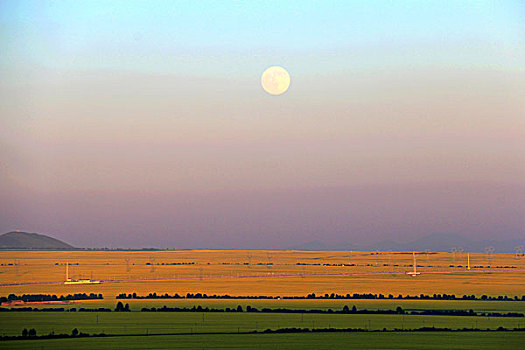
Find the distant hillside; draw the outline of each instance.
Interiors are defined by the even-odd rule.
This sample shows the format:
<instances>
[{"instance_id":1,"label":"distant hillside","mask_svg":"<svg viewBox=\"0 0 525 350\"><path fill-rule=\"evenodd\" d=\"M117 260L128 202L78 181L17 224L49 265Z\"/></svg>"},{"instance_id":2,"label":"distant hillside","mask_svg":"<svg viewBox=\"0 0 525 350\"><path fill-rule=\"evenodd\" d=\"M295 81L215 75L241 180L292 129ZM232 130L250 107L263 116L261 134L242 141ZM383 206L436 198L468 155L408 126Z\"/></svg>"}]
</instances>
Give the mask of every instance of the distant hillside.
<instances>
[{"instance_id":1,"label":"distant hillside","mask_svg":"<svg viewBox=\"0 0 525 350\"><path fill-rule=\"evenodd\" d=\"M326 244L318 240L314 241L312 241L299 245L293 247L292 249L296 250L313 251L331 250Z\"/></svg>"},{"instance_id":2,"label":"distant hillside","mask_svg":"<svg viewBox=\"0 0 525 350\"><path fill-rule=\"evenodd\" d=\"M0 249L74 249L74 247L66 243L51 237L44 235L35 233L19 232L8 232L0 236Z\"/></svg>"},{"instance_id":3,"label":"distant hillside","mask_svg":"<svg viewBox=\"0 0 525 350\"><path fill-rule=\"evenodd\" d=\"M396 243L392 245L388 242L381 242L377 244L381 247L377 250L399 250L418 251L428 250L433 251L449 252L455 249L473 252L484 252L486 248L492 247L497 252L514 252L516 247L525 244L525 239L519 240L504 240L500 241L494 240L473 240L457 234L431 234L412 241L404 243Z\"/></svg>"},{"instance_id":4,"label":"distant hillside","mask_svg":"<svg viewBox=\"0 0 525 350\"><path fill-rule=\"evenodd\" d=\"M336 251L340 250L369 251L423 251L427 250L434 251L449 252L455 249L473 252L484 252L486 248L492 247L497 252L514 252L517 246L525 246L525 239L519 240L507 240L503 241L489 240L472 240L456 234L431 234L409 242L402 243L389 240L375 243L377 244L365 245L345 243L340 243L336 245L327 244L321 241L315 241L289 248L291 249L304 250L332 250Z\"/></svg>"}]
</instances>

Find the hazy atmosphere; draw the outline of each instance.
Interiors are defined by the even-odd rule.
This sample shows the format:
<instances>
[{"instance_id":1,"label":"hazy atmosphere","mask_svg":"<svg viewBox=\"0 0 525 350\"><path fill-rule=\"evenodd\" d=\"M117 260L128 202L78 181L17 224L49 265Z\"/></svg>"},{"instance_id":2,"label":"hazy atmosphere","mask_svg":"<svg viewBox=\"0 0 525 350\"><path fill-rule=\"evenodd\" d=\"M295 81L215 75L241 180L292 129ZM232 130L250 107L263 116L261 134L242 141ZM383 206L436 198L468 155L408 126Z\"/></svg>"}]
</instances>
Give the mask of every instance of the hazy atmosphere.
<instances>
[{"instance_id":1,"label":"hazy atmosphere","mask_svg":"<svg viewBox=\"0 0 525 350\"><path fill-rule=\"evenodd\" d=\"M0 1L0 233L17 229L48 234L79 247L282 248L317 240L335 243L368 244L384 240L408 240L435 233L460 234L473 239L515 239L525 237L525 2L509 1L442 1L352 1L272 2L155 2L155 7L139 1L105 2ZM283 66L291 76L290 89L278 97L266 93L261 86L261 74L272 65Z\"/></svg>"}]
</instances>

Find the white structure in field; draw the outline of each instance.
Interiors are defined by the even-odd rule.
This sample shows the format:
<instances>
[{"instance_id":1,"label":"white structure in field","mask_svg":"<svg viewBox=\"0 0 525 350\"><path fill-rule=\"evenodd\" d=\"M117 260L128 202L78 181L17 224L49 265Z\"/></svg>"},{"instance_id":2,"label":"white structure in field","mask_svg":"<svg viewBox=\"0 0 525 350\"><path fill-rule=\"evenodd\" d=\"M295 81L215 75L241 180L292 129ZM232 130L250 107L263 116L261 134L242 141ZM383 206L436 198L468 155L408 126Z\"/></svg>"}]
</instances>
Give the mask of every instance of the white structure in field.
<instances>
[{"instance_id":1,"label":"white structure in field","mask_svg":"<svg viewBox=\"0 0 525 350\"><path fill-rule=\"evenodd\" d=\"M414 277L415 276L420 275L420 272L417 272L417 268L416 257L415 252L413 252L413 271L405 273Z\"/></svg>"},{"instance_id":2,"label":"white structure in field","mask_svg":"<svg viewBox=\"0 0 525 350\"><path fill-rule=\"evenodd\" d=\"M68 285L79 284L99 284L102 282L100 281L89 279L82 279L74 280L70 278L69 277L69 262L67 262L66 265L66 279L64 282L64 284Z\"/></svg>"}]
</instances>

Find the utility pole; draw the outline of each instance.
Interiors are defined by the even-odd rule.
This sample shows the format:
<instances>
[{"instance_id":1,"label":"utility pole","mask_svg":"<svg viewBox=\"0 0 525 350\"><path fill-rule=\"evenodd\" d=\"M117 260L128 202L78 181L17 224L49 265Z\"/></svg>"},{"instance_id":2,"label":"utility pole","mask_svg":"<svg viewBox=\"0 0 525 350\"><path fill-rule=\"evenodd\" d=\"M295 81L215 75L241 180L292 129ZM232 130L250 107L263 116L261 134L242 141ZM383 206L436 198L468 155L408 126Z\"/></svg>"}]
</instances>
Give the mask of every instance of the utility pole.
<instances>
[{"instance_id":1,"label":"utility pole","mask_svg":"<svg viewBox=\"0 0 525 350\"><path fill-rule=\"evenodd\" d=\"M519 258L524 256L523 250L524 252L524 246L522 245L515 247L516 257L516 259L520 259Z\"/></svg>"},{"instance_id":2,"label":"utility pole","mask_svg":"<svg viewBox=\"0 0 525 350\"><path fill-rule=\"evenodd\" d=\"M130 270L130 260L129 258L125 258L126 268L126 272L128 272L129 274Z\"/></svg>"},{"instance_id":3,"label":"utility pole","mask_svg":"<svg viewBox=\"0 0 525 350\"><path fill-rule=\"evenodd\" d=\"M413 272L408 272L406 273L412 276L420 275L420 272L417 272L417 265L415 252L413 252Z\"/></svg>"},{"instance_id":4,"label":"utility pole","mask_svg":"<svg viewBox=\"0 0 525 350\"><path fill-rule=\"evenodd\" d=\"M453 260L453 264L455 268L456 262L456 254L458 250L456 247L452 247Z\"/></svg>"}]
</instances>

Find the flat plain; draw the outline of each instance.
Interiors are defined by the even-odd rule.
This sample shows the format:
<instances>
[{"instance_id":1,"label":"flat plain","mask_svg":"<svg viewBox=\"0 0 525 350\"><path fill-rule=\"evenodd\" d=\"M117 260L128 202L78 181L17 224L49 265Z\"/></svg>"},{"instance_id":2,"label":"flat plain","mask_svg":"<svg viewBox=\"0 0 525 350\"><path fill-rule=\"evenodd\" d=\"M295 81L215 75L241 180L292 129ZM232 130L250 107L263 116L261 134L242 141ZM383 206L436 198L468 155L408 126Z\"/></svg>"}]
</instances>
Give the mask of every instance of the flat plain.
<instances>
[{"instance_id":1,"label":"flat plain","mask_svg":"<svg viewBox=\"0 0 525 350\"><path fill-rule=\"evenodd\" d=\"M87 312L0 312L1 335L19 335L23 328L35 328L38 334L71 333L72 327L91 334L104 332L115 336L104 338L84 338L28 340L12 340L0 342L0 349L115 348L144 349L148 348L223 349L270 349L286 342L288 349L329 349L346 347L380 349L514 349L525 340L525 332L395 332L263 334L241 334L245 332L287 328L358 328L369 331L430 327L456 329L473 328L494 330L500 327L511 329L525 327L525 317L441 316L364 314L258 313L140 312L142 307L190 307L233 308L240 307L339 310L345 306L371 310L393 310L400 306L406 311L437 310L473 310L477 312L525 312L525 301L485 300L430 300L396 299L396 295L453 294L460 298L464 295L522 297L525 293L525 258L511 254L417 252L417 270L422 274L414 277L405 273L413 269L413 252L254 251L172 250L167 251L3 251L0 260L0 295L97 293L105 297L101 300L72 301L67 303L30 303L13 307L31 306L41 308L57 307L72 308L114 308L119 294L172 294L200 293L236 296L270 296L274 299L125 299L132 312L127 313ZM285 299L290 296L305 296L311 293L318 295L364 293L383 294L387 299ZM67 262L72 279L89 278L103 282L99 284L64 285Z\"/></svg>"},{"instance_id":2,"label":"flat plain","mask_svg":"<svg viewBox=\"0 0 525 350\"><path fill-rule=\"evenodd\" d=\"M283 251L209 250L171 250L167 251L3 251L0 260L0 295L29 293L62 294L85 292L102 293L105 298L112 298L121 293L135 293L142 295L150 293L169 294L203 293L212 294L286 296L302 296L312 293L320 294L331 293L345 294L364 293L416 295L423 294L487 295L492 296L504 295L513 296L525 294L525 257L518 257L514 254L498 254L470 253L471 270L467 270L467 253L417 253L418 270L423 274L412 278L404 273L412 270L412 252ZM64 285L66 263L70 263L69 271L72 278L91 278L104 281L98 285ZM25 285L5 285L19 282ZM49 284L30 284L53 282Z\"/></svg>"},{"instance_id":3,"label":"flat plain","mask_svg":"<svg viewBox=\"0 0 525 350\"><path fill-rule=\"evenodd\" d=\"M491 349L506 350L514 350L522 348L524 338L522 334L513 332L492 332L488 333L472 332L464 332L459 334L452 332L421 333L417 332L409 333L331 333L289 334L213 335L147 336L123 336L104 338L53 339L36 342L31 340L19 340L0 343L0 349L20 350L33 349L47 350L64 349L204 349L282 349L285 343L287 349L295 350L312 349L330 350L335 349L375 349L388 350L393 349L418 350L422 349L473 350L487 350Z\"/></svg>"},{"instance_id":4,"label":"flat plain","mask_svg":"<svg viewBox=\"0 0 525 350\"><path fill-rule=\"evenodd\" d=\"M163 313L139 312L120 313L66 312L2 312L0 316L0 322L3 326L1 335L19 335L23 328L35 328L40 336L53 332L57 334L70 334L72 329L76 328L85 333L94 334L102 333L123 335L130 334L140 335L153 334L208 333L233 333L257 331L263 331L267 329L298 328L322 329L333 328L347 328L373 330L415 329L425 327L459 329L466 328L495 329L502 327L509 329L525 327L525 317L475 317L403 315L330 314L246 313L205 313L189 312Z\"/></svg>"}]
</instances>

